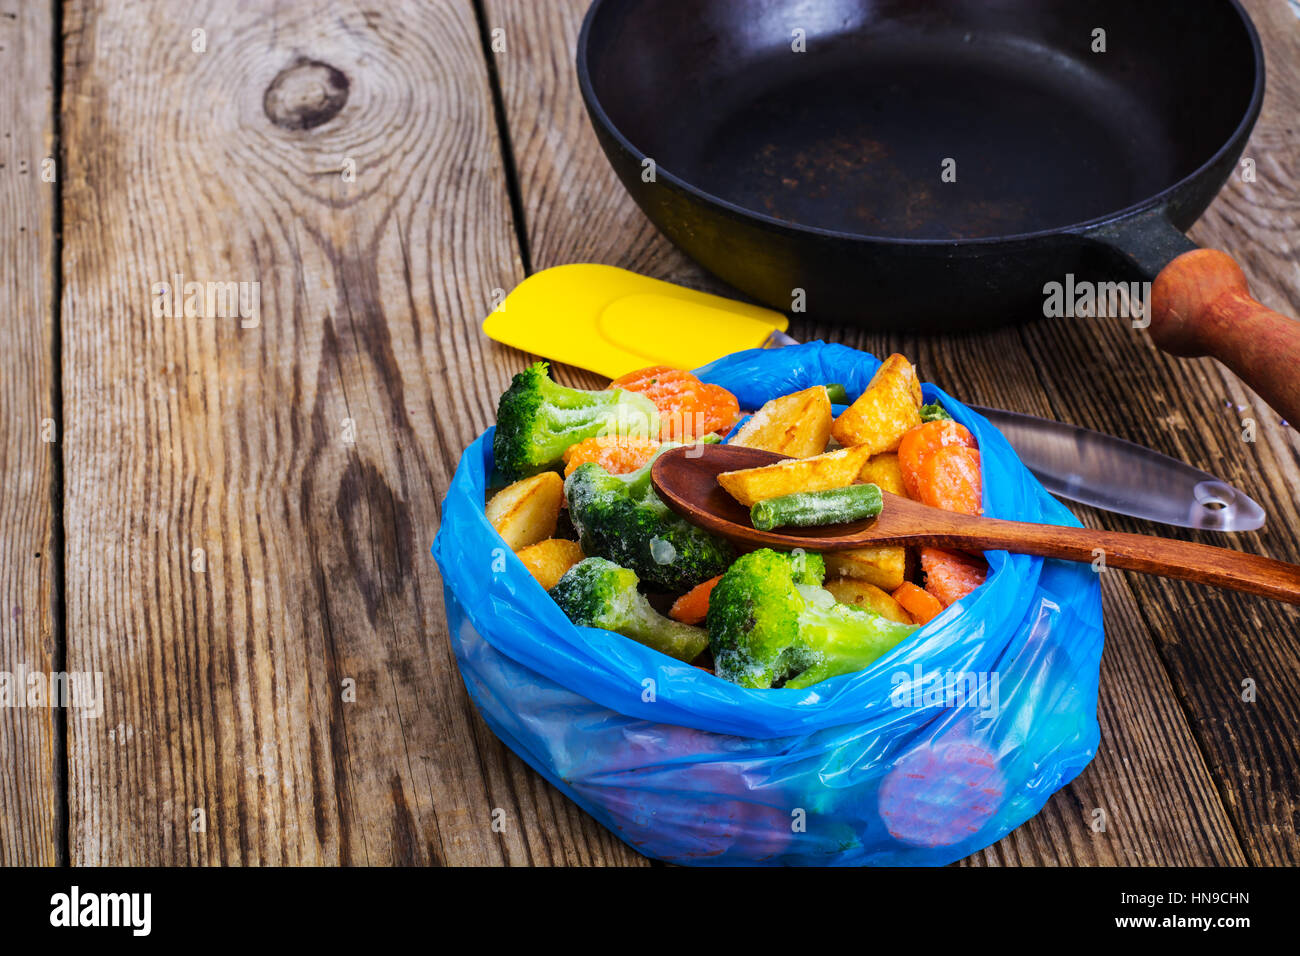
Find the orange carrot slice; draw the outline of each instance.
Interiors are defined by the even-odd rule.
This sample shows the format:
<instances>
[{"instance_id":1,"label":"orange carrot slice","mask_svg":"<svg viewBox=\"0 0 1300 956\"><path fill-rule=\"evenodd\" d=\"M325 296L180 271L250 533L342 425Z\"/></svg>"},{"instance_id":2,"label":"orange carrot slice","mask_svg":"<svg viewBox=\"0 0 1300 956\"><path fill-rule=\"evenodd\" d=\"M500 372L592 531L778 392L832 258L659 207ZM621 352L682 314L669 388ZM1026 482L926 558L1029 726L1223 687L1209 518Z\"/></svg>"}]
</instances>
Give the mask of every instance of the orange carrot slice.
<instances>
[{"instance_id":1,"label":"orange carrot slice","mask_svg":"<svg viewBox=\"0 0 1300 956\"><path fill-rule=\"evenodd\" d=\"M945 447L954 446L976 449L977 443L969 431L957 422L949 420L939 420L922 424L903 435L898 451L899 464L905 489L910 497L920 501L920 469L925 460L936 451Z\"/></svg>"},{"instance_id":2,"label":"orange carrot slice","mask_svg":"<svg viewBox=\"0 0 1300 956\"><path fill-rule=\"evenodd\" d=\"M910 582L904 582L893 592L892 596L907 612L917 624L924 625L943 611L943 605L932 594Z\"/></svg>"},{"instance_id":3,"label":"orange carrot slice","mask_svg":"<svg viewBox=\"0 0 1300 956\"><path fill-rule=\"evenodd\" d=\"M686 624L697 625L704 621L708 612L710 595L714 587L721 580L722 574L700 584L676 600L669 612L669 617Z\"/></svg>"},{"instance_id":4,"label":"orange carrot slice","mask_svg":"<svg viewBox=\"0 0 1300 956\"><path fill-rule=\"evenodd\" d=\"M983 560L966 554L927 547L920 550L920 559L925 578L925 590L931 594L946 608L967 595L984 583L988 568Z\"/></svg>"},{"instance_id":5,"label":"orange carrot slice","mask_svg":"<svg viewBox=\"0 0 1300 956\"><path fill-rule=\"evenodd\" d=\"M734 395L719 386L701 382L693 373L664 366L655 366L633 372L612 381L610 386L641 393L655 403L660 415L660 440L687 441L718 431L729 430L739 418L739 404Z\"/></svg>"},{"instance_id":6,"label":"orange carrot slice","mask_svg":"<svg viewBox=\"0 0 1300 956\"><path fill-rule=\"evenodd\" d=\"M618 388L642 392L646 392L657 386L661 389L667 389L676 383L700 381L693 373L661 365L643 368L626 374L611 381L611 388Z\"/></svg>"},{"instance_id":7,"label":"orange carrot slice","mask_svg":"<svg viewBox=\"0 0 1300 956\"><path fill-rule=\"evenodd\" d=\"M727 433L739 419L739 404L737 398L727 390L717 385L702 382L697 398L697 404L695 410L697 417L691 437L697 438L715 432Z\"/></svg>"},{"instance_id":8,"label":"orange carrot slice","mask_svg":"<svg viewBox=\"0 0 1300 956\"><path fill-rule=\"evenodd\" d=\"M982 484L979 452L968 448L950 446L938 449L923 460L918 475L920 500L931 507L971 515L979 515L982 511Z\"/></svg>"},{"instance_id":9,"label":"orange carrot slice","mask_svg":"<svg viewBox=\"0 0 1300 956\"><path fill-rule=\"evenodd\" d=\"M577 467L588 462L596 462L611 474L626 474L637 470L652 458L660 446L660 442L647 438L611 435L594 437L570 446L563 455L566 476L572 473Z\"/></svg>"}]
</instances>

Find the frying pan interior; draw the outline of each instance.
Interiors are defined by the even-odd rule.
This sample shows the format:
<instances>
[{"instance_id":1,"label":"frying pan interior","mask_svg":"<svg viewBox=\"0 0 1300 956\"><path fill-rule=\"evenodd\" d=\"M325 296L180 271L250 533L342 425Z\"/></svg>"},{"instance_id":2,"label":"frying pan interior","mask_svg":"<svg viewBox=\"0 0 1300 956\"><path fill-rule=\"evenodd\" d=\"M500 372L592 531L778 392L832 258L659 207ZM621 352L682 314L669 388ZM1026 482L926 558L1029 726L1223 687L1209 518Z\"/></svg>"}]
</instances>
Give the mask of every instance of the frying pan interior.
<instances>
[{"instance_id":1,"label":"frying pan interior","mask_svg":"<svg viewBox=\"0 0 1300 956\"><path fill-rule=\"evenodd\" d=\"M1256 64L1251 36L1232 3L1207 0L817 0L602 0L585 46L592 93L615 130L663 172L710 196L764 217L838 234L909 240L954 240L1018 236L1077 225L1111 216L1169 189L1210 161L1234 135L1251 103ZM1187 229L1214 193L1200 189L1196 201L1169 210L1175 226ZM806 52L792 50L801 30Z\"/></svg>"}]
</instances>

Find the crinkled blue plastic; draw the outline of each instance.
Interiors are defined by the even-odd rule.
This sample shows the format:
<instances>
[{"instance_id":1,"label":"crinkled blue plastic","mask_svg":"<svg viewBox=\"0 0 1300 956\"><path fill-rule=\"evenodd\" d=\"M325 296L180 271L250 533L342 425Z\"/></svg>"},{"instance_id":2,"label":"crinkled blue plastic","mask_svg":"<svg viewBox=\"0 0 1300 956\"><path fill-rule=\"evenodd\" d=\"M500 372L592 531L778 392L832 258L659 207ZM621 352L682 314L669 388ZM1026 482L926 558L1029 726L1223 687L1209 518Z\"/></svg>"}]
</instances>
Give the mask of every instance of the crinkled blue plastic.
<instances>
[{"instance_id":1,"label":"crinkled blue plastic","mask_svg":"<svg viewBox=\"0 0 1300 956\"><path fill-rule=\"evenodd\" d=\"M1099 582L1090 567L1000 552L986 553L991 569L986 583L862 672L837 677L805 690L743 689L613 633L573 626L491 528L484 514L485 487L492 468L491 429L466 450L448 492L433 552L443 576L450 638L467 689L490 728L527 763L632 847L647 855L682 864L942 865L988 846L1028 819L1091 761L1099 740L1096 705L1103 632ZM880 364L874 357L841 345L816 342L787 348L736 353L698 371L701 378L732 390L744 409L812 385L839 382L856 398ZM935 387L925 385L926 402L938 400L976 435L981 448L986 515L1077 526L1073 516L1041 488L993 425Z\"/></svg>"}]
</instances>

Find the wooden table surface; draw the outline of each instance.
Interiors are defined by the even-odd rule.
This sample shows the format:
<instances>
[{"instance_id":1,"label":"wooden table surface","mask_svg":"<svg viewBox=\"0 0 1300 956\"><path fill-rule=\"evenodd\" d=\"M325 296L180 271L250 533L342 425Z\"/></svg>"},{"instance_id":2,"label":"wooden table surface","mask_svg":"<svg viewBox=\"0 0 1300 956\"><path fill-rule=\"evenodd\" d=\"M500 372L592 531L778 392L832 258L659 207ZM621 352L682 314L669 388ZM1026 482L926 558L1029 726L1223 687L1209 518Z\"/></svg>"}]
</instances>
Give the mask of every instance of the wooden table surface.
<instances>
[{"instance_id":1,"label":"wooden table surface","mask_svg":"<svg viewBox=\"0 0 1300 956\"><path fill-rule=\"evenodd\" d=\"M0 711L0 864L646 864L494 739L468 702L447 641L440 578L428 551L460 450L492 422L496 397L531 357L488 342L477 328L497 296L537 269L576 261L605 262L712 291L726 291L658 236L617 184L587 125L571 62L585 0L396 0L380 3L59 0L11 4L0 11L0 236L4 265L0 291L0 670L102 672L103 716L38 707ZM1295 864L1300 861L1300 608L1116 571L1102 577L1108 635L1098 707L1103 739L1095 761L1030 821L969 864ZM1228 545L1300 562L1300 437L1215 362L1172 360L1123 322L1045 321L957 339L878 334L795 321L793 334L910 355L925 378L970 401L1059 418L1140 442L1221 475L1261 501L1270 517L1262 532L1229 536ZM1289 314L1300 313L1300 18L1279 0L1245 0L1263 35L1271 74L1264 113L1248 149L1257 181L1235 177L1191 235L1240 257L1260 301ZM260 320L157 317L151 289L180 272L189 281L260 281ZM1151 525L1079 508L1086 524L1139 532ZM589 374L559 368L562 382L596 384ZM1257 441L1242 441L1243 418L1258 422Z\"/></svg>"}]
</instances>

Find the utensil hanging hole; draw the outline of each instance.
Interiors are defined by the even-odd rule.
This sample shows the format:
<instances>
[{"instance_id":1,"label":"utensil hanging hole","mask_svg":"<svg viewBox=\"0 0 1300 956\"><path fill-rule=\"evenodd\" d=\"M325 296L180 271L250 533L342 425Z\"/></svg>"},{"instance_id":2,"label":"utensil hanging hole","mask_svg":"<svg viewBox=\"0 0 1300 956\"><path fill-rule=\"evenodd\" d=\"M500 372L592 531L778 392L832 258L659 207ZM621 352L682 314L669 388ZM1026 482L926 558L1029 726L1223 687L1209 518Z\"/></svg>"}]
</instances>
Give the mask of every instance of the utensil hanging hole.
<instances>
[{"instance_id":1,"label":"utensil hanging hole","mask_svg":"<svg viewBox=\"0 0 1300 956\"><path fill-rule=\"evenodd\" d=\"M1216 513L1225 511L1232 506L1235 495L1234 490L1220 482L1207 482L1199 483L1194 490L1197 502L1207 511Z\"/></svg>"}]
</instances>

